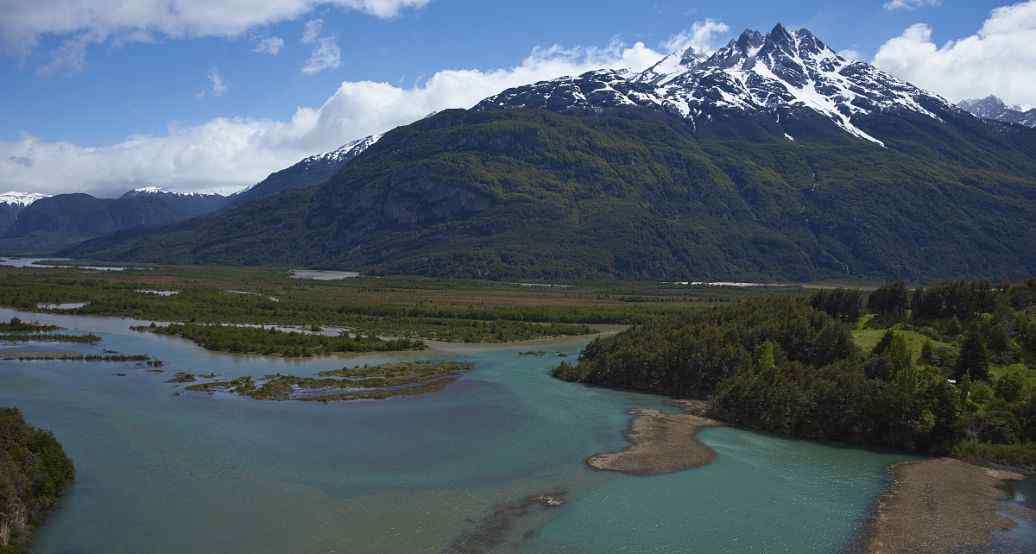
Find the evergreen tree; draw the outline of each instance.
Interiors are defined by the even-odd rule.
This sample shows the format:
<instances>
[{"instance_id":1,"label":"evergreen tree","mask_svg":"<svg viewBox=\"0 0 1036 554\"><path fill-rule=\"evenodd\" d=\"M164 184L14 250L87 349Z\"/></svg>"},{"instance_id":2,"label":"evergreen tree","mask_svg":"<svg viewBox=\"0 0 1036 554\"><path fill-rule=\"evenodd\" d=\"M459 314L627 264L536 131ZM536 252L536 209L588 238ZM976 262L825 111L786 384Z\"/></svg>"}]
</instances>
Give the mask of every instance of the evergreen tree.
<instances>
[{"instance_id":1,"label":"evergreen tree","mask_svg":"<svg viewBox=\"0 0 1036 554\"><path fill-rule=\"evenodd\" d=\"M973 327L966 335L960 352L955 371L956 379L961 380L966 375L970 375L973 380L989 381L989 357L982 337Z\"/></svg>"},{"instance_id":2,"label":"evergreen tree","mask_svg":"<svg viewBox=\"0 0 1036 554\"><path fill-rule=\"evenodd\" d=\"M921 351L919 360L924 364L929 365L936 365L935 354L930 340L926 340L923 346Z\"/></svg>"},{"instance_id":3,"label":"evergreen tree","mask_svg":"<svg viewBox=\"0 0 1036 554\"><path fill-rule=\"evenodd\" d=\"M910 305L909 293L905 283L901 281L895 283L887 284L872 292L868 300L868 307L883 319L888 320L897 320L902 318L905 314Z\"/></svg>"},{"instance_id":4,"label":"evergreen tree","mask_svg":"<svg viewBox=\"0 0 1036 554\"><path fill-rule=\"evenodd\" d=\"M886 352L891 346L896 335L893 329L888 329L879 342L872 350L872 354L876 355L880 355Z\"/></svg>"},{"instance_id":5,"label":"evergreen tree","mask_svg":"<svg viewBox=\"0 0 1036 554\"><path fill-rule=\"evenodd\" d=\"M896 373L913 368L912 355L904 337L897 335L892 339L887 351L883 354L889 358L893 371Z\"/></svg>"}]
</instances>

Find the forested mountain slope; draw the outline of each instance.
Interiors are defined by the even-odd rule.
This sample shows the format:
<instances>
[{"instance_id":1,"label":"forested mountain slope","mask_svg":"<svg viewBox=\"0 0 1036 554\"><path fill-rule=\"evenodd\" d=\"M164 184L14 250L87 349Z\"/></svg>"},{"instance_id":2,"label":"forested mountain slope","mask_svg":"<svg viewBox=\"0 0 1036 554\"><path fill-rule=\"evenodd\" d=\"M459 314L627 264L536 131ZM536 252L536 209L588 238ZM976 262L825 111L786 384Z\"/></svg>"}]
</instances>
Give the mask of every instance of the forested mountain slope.
<instances>
[{"instance_id":1,"label":"forested mountain slope","mask_svg":"<svg viewBox=\"0 0 1036 554\"><path fill-rule=\"evenodd\" d=\"M802 114L778 128L769 114L728 114L691 126L678 115L656 110L616 107L594 111L557 113L522 107L448 111L391 132L323 186L273 196L207 217L143 234L124 234L88 242L70 254L124 260L250 264L285 264L356 269L369 272L498 278L531 277L549 279L600 277L677 279L686 277L810 279L843 275L923 278L965 275L995 277L1022 276L1036 271L1036 132L1020 127L984 122L959 110L942 113L940 119L909 113L874 114L856 125L884 142L884 147L831 126L824 115ZM795 141L783 136L791 128Z\"/></svg>"}]
</instances>

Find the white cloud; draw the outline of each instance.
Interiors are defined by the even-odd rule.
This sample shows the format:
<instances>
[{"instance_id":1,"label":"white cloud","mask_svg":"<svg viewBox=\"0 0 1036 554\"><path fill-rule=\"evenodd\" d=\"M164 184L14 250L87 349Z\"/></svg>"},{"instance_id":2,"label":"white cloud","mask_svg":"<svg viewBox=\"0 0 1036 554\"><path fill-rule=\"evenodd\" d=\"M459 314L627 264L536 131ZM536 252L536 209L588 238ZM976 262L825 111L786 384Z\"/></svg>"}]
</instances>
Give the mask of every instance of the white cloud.
<instances>
[{"instance_id":1,"label":"white cloud","mask_svg":"<svg viewBox=\"0 0 1036 554\"><path fill-rule=\"evenodd\" d=\"M330 69L335 69L341 66L341 52L334 37L326 37L317 39L317 44L310 56L301 69L302 73L308 75L312 75Z\"/></svg>"},{"instance_id":2,"label":"white cloud","mask_svg":"<svg viewBox=\"0 0 1036 554\"><path fill-rule=\"evenodd\" d=\"M211 92L213 96L221 96L228 90L229 86L224 80L220 72L215 67L208 72L208 78L211 84Z\"/></svg>"},{"instance_id":3,"label":"white cloud","mask_svg":"<svg viewBox=\"0 0 1036 554\"><path fill-rule=\"evenodd\" d=\"M912 25L899 36L888 41L880 47L873 61L875 65L899 77L940 94L953 101L996 94L1010 103L1023 104L1036 104L1036 81L1033 77L1036 62L1036 0L995 9L976 34L948 42L939 47L932 40L932 27L922 23Z\"/></svg>"},{"instance_id":4,"label":"white cloud","mask_svg":"<svg viewBox=\"0 0 1036 554\"><path fill-rule=\"evenodd\" d=\"M303 28L301 43L308 44L315 42L321 34L323 26L323 19L314 19L306 22Z\"/></svg>"},{"instance_id":5,"label":"white cloud","mask_svg":"<svg viewBox=\"0 0 1036 554\"><path fill-rule=\"evenodd\" d=\"M229 84L226 83L218 69L214 68L207 73L207 78L210 84L208 89L203 89L198 91L193 95L198 99L202 99L210 94L217 97L223 95L229 88Z\"/></svg>"},{"instance_id":6,"label":"white cloud","mask_svg":"<svg viewBox=\"0 0 1036 554\"><path fill-rule=\"evenodd\" d=\"M941 0L890 0L883 5L886 10L894 11L899 10L912 11L924 7L932 7L941 5Z\"/></svg>"},{"instance_id":7,"label":"white cloud","mask_svg":"<svg viewBox=\"0 0 1036 554\"><path fill-rule=\"evenodd\" d=\"M276 36L263 39L258 42L254 51L258 53L262 53L277 56L285 43L284 39Z\"/></svg>"},{"instance_id":8,"label":"white cloud","mask_svg":"<svg viewBox=\"0 0 1036 554\"><path fill-rule=\"evenodd\" d=\"M838 55L850 60L865 61L862 54L858 50L852 49L845 49L838 52Z\"/></svg>"},{"instance_id":9,"label":"white cloud","mask_svg":"<svg viewBox=\"0 0 1036 554\"><path fill-rule=\"evenodd\" d=\"M162 35L172 38L215 37L233 37L260 26L297 19L320 6L330 6L361 11L380 18L391 18L408 8L422 8L431 0L137 0L130 2L123 0L49 0L13 1L0 1L0 53L23 55L33 50L42 36L73 37L56 54L61 59L50 71L66 67L72 70L81 69L86 44L81 37L92 37L88 42L124 41L142 33Z\"/></svg>"},{"instance_id":10,"label":"white cloud","mask_svg":"<svg viewBox=\"0 0 1036 554\"><path fill-rule=\"evenodd\" d=\"M716 49L715 40L730 31L729 26L722 22L711 19L707 19L693 23L691 29L682 32L672 36L664 44L664 48L671 53L681 53L692 47L697 54L710 54Z\"/></svg>"},{"instance_id":11,"label":"white cloud","mask_svg":"<svg viewBox=\"0 0 1036 554\"><path fill-rule=\"evenodd\" d=\"M203 124L184 128L172 127L162 136L135 136L110 146L88 147L62 142L49 142L30 137L0 143L0 183L13 190L50 193L82 191L105 195L118 194L130 188L154 183L176 190L222 190L254 184L273 171L286 167L308 155L331 150L348 141L415 121L432 112L450 108L468 108L484 98L513 86L604 67L643 69L657 62L664 55L639 42L629 46L614 42L606 47L588 48L539 47L516 66L492 70L461 69L440 71L411 87L369 81L345 82L319 107L298 107L290 120L281 121L240 118L218 118Z\"/></svg>"},{"instance_id":12,"label":"white cloud","mask_svg":"<svg viewBox=\"0 0 1036 554\"><path fill-rule=\"evenodd\" d=\"M104 41L104 37L91 33L83 33L63 41L61 45L51 53L51 61L38 69L36 74L47 77L62 73L73 73L82 71L86 66L85 56L87 47L92 43Z\"/></svg>"}]
</instances>

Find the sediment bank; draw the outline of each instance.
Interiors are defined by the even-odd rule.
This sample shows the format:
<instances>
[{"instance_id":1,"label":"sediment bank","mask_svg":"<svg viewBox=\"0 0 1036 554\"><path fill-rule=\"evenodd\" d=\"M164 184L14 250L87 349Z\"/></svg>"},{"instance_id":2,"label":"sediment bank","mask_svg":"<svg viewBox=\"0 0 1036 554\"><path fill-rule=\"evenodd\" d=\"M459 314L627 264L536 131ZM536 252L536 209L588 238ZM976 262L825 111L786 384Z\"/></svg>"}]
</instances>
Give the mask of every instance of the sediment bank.
<instances>
[{"instance_id":1,"label":"sediment bank","mask_svg":"<svg viewBox=\"0 0 1036 554\"><path fill-rule=\"evenodd\" d=\"M632 412L633 418L627 437L631 445L619 452L594 454L585 462L595 469L620 472L637 475L653 475L669 473L707 465L715 459L716 452L696 438L698 432L705 428L719 426L719 422L703 417L686 413L668 413L651 409L637 409Z\"/></svg>"},{"instance_id":2,"label":"sediment bank","mask_svg":"<svg viewBox=\"0 0 1036 554\"><path fill-rule=\"evenodd\" d=\"M1025 478L1022 474L986 468L949 458L939 458L900 463L891 468L893 481L889 491L878 499L873 520L867 533L861 550L867 554L942 554L979 549L991 543L995 531L1013 528L1014 522L1001 514L1009 482ZM1014 511L1021 517L1036 520L1036 511L1018 507Z\"/></svg>"}]
</instances>

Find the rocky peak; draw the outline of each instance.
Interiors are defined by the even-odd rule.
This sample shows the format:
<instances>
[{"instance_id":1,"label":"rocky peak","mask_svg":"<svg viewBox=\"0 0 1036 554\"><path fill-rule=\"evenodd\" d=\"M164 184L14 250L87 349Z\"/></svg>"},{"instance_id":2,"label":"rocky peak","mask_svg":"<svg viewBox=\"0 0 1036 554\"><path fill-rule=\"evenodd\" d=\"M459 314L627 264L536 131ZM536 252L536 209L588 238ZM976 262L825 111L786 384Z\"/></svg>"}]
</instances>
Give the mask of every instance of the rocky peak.
<instances>
[{"instance_id":1,"label":"rocky peak","mask_svg":"<svg viewBox=\"0 0 1036 554\"><path fill-rule=\"evenodd\" d=\"M994 94L980 99L964 100L959 103L960 107L979 118L1017 124L1036 128L1036 109L1009 105Z\"/></svg>"},{"instance_id":2,"label":"rocky peak","mask_svg":"<svg viewBox=\"0 0 1036 554\"><path fill-rule=\"evenodd\" d=\"M811 111L827 118L836 126L854 136L882 145L882 141L864 131L856 122L873 113L900 110L939 119L937 112L953 109L945 100L899 80L865 63L848 60L840 56L809 31L804 29L791 32L778 23L767 35L748 29L706 59L692 49L667 56L643 73L629 74L606 70L513 88L481 102L475 109L494 107L533 107L558 111L591 110L619 106L635 106L673 112L695 123L726 111L763 112L770 114L780 126L782 119Z\"/></svg>"}]
</instances>

